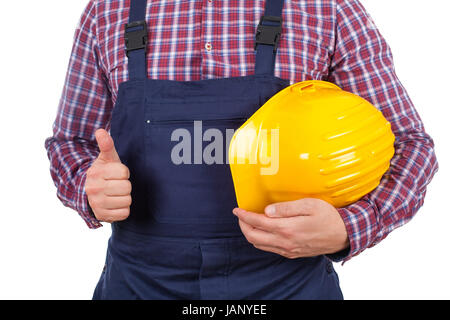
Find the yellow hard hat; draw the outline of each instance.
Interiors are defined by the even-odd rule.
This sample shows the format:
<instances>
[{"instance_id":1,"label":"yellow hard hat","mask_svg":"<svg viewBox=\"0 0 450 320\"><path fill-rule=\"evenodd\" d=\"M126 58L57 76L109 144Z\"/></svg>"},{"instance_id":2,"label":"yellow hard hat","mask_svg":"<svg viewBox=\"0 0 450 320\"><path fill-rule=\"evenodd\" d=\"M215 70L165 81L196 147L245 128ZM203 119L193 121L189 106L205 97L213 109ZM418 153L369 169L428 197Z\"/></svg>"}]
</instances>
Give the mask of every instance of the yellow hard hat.
<instances>
[{"instance_id":1,"label":"yellow hard hat","mask_svg":"<svg viewBox=\"0 0 450 320\"><path fill-rule=\"evenodd\" d=\"M374 106L359 96L342 90L337 86L329 82L313 80L297 83L277 93L235 132L229 147L229 161L239 207L250 211L262 213L267 205L272 203L296 200L303 198L316 198L324 200L337 207L344 207L356 201L377 187L382 177L390 165L390 161L394 154L394 145L395 137L391 130L390 124Z\"/></svg>"}]
</instances>

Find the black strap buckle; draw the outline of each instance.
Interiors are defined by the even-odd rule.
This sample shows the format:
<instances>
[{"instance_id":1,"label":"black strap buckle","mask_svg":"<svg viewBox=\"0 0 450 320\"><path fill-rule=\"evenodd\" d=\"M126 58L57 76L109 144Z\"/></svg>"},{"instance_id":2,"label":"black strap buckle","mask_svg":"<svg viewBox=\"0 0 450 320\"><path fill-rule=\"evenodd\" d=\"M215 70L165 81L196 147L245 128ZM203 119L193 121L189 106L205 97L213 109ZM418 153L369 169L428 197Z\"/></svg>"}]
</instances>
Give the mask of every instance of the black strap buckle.
<instances>
[{"instance_id":1,"label":"black strap buckle","mask_svg":"<svg viewBox=\"0 0 450 320\"><path fill-rule=\"evenodd\" d=\"M276 52L281 34L282 30L282 21L281 17L273 16L262 16L258 25L256 34L255 39L255 45L254 49L256 50L258 44L273 45L274 47L274 52ZM262 25L263 21L277 22L279 25Z\"/></svg>"},{"instance_id":2,"label":"black strap buckle","mask_svg":"<svg viewBox=\"0 0 450 320\"><path fill-rule=\"evenodd\" d=\"M143 21L137 21L126 24L125 29L125 38L126 54L128 58L129 52L142 49L146 50L148 39L148 35L147 26L146 22L142 20Z\"/></svg>"}]
</instances>

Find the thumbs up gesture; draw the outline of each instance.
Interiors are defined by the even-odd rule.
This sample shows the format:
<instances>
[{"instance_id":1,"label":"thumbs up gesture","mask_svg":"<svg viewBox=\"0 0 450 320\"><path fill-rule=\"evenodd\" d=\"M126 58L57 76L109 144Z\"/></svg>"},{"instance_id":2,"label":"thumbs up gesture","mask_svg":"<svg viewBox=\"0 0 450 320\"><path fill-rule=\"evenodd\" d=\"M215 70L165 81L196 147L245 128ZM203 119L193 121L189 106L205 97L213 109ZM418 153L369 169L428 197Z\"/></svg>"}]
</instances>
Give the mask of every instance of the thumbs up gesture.
<instances>
[{"instance_id":1,"label":"thumbs up gesture","mask_svg":"<svg viewBox=\"0 0 450 320\"><path fill-rule=\"evenodd\" d=\"M98 129L95 134L100 151L99 156L88 170L85 185L85 191L87 195L89 204L98 220L105 222L111 222L124 220L129 217L131 201L131 191L132 187L129 180L130 174L129 169L121 162L114 145L114 141L107 131L103 129Z\"/></svg>"}]
</instances>

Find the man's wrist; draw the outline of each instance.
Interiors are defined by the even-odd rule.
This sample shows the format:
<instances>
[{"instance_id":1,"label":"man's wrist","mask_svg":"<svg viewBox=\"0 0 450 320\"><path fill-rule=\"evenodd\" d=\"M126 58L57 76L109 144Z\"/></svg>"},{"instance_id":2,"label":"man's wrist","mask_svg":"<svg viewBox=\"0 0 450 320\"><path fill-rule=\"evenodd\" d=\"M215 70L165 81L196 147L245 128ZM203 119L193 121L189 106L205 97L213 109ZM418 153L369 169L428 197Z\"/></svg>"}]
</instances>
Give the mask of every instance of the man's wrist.
<instances>
[{"instance_id":1,"label":"man's wrist","mask_svg":"<svg viewBox=\"0 0 450 320\"><path fill-rule=\"evenodd\" d=\"M88 226L88 227L92 229L96 229L103 226L100 222L96 217L91 207L90 207L86 192L85 193L86 171L85 171L80 178L78 190L78 196L79 194L78 203L78 211L80 215Z\"/></svg>"}]
</instances>

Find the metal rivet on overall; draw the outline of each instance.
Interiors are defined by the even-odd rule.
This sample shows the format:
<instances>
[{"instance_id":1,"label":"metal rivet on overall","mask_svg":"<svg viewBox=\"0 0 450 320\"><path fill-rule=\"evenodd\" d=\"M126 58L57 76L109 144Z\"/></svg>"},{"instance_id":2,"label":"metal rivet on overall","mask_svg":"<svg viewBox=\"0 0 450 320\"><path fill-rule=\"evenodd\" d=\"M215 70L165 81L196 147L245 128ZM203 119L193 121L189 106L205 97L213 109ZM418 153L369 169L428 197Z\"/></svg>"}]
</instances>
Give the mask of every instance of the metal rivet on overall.
<instances>
[{"instance_id":1,"label":"metal rivet on overall","mask_svg":"<svg viewBox=\"0 0 450 320\"><path fill-rule=\"evenodd\" d=\"M151 120L146 120L146 123L149 124L151 123Z\"/></svg>"},{"instance_id":2,"label":"metal rivet on overall","mask_svg":"<svg viewBox=\"0 0 450 320\"><path fill-rule=\"evenodd\" d=\"M333 266L331 262L328 262L326 266L326 270L328 273L332 273L333 271Z\"/></svg>"}]
</instances>

